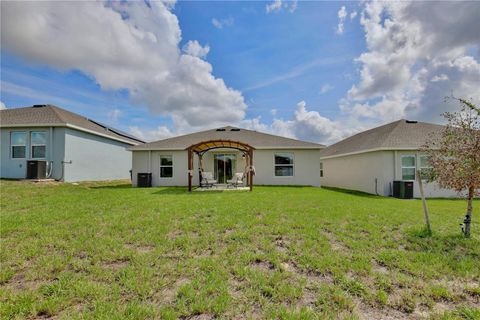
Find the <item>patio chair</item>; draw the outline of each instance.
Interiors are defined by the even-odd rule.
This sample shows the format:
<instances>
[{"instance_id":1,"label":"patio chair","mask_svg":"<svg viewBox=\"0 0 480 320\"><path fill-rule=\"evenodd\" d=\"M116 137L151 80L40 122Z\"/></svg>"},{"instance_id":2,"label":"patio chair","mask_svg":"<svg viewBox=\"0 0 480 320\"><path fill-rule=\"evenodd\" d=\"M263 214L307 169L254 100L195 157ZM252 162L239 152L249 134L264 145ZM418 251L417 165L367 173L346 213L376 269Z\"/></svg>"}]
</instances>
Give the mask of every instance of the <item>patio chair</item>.
<instances>
[{"instance_id":1,"label":"patio chair","mask_svg":"<svg viewBox=\"0 0 480 320\"><path fill-rule=\"evenodd\" d=\"M214 178L212 172L202 172L201 175L202 178L201 185L207 187L212 187L219 182Z\"/></svg>"},{"instance_id":2,"label":"patio chair","mask_svg":"<svg viewBox=\"0 0 480 320\"><path fill-rule=\"evenodd\" d=\"M231 178L233 179L227 180L227 182L228 186L232 186L236 188L240 185L242 185L243 187L244 173L235 173L235 175Z\"/></svg>"}]
</instances>

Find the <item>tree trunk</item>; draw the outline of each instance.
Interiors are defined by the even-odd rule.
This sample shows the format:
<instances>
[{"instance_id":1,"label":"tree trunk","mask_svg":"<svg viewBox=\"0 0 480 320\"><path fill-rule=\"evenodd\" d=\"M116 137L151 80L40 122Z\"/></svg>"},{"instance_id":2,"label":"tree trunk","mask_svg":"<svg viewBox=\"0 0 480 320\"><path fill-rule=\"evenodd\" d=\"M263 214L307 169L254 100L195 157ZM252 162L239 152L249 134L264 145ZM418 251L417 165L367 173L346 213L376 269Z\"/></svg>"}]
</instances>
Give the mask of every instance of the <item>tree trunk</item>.
<instances>
[{"instance_id":1,"label":"tree trunk","mask_svg":"<svg viewBox=\"0 0 480 320\"><path fill-rule=\"evenodd\" d=\"M464 224L464 234L466 238L469 238L470 236L471 219L472 213L472 203L474 191L474 189L473 187L469 187L468 192L467 212L465 217Z\"/></svg>"}]
</instances>

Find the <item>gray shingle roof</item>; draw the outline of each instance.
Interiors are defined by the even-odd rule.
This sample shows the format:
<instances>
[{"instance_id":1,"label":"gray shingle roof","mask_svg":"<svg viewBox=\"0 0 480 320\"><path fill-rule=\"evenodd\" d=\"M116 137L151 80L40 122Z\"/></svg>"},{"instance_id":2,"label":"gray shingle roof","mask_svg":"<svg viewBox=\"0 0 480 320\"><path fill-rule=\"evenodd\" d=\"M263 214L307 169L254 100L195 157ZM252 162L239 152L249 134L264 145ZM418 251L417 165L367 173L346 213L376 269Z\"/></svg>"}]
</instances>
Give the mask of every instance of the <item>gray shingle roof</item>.
<instances>
[{"instance_id":1,"label":"gray shingle roof","mask_svg":"<svg viewBox=\"0 0 480 320\"><path fill-rule=\"evenodd\" d=\"M82 116L52 105L38 105L38 106L19 108L15 108L0 110L0 127L36 126L42 125L49 126L65 126L69 125L73 126L109 137L126 141L132 144L137 144L145 142L119 130L107 126Z\"/></svg>"},{"instance_id":2,"label":"gray shingle roof","mask_svg":"<svg viewBox=\"0 0 480 320\"><path fill-rule=\"evenodd\" d=\"M321 149L325 147L324 145L287 138L255 131L228 126L226 127L218 128L166 139L135 146L130 148L132 150L149 150L160 149L183 150L194 144L211 140L227 140L243 142L255 148L265 149L286 148ZM219 129L224 129L224 131L219 131Z\"/></svg>"},{"instance_id":3,"label":"gray shingle roof","mask_svg":"<svg viewBox=\"0 0 480 320\"><path fill-rule=\"evenodd\" d=\"M439 137L445 128L445 126L434 124L406 120L403 119L359 133L334 144L326 148L321 151L321 157L328 157L346 154L364 152L378 149L385 150L400 150L408 149L417 150L424 146L430 137Z\"/></svg>"}]
</instances>

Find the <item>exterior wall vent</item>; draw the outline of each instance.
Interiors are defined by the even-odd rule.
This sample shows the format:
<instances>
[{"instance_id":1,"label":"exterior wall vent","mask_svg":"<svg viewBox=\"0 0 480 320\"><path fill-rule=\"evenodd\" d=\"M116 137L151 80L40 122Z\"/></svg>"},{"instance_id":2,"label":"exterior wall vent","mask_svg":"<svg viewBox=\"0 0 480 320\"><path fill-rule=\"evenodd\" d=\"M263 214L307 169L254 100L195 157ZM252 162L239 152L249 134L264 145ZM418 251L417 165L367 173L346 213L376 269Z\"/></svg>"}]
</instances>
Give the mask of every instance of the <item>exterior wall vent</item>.
<instances>
[{"instance_id":1,"label":"exterior wall vent","mask_svg":"<svg viewBox=\"0 0 480 320\"><path fill-rule=\"evenodd\" d=\"M226 131L225 128L219 128L217 129L215 130L217 131Z\"/></svg>"},{"instance_id":2,"label":"exterior wall vent","mask_svg":"<svg viewBox=\"0 0 480 320\"><path fill-rule=\"evenodd\" d=\"M34 107L32 108L38 108L45 107L48 105L42 104L37 104L32 106Z\"/></svg>"},{"instance_id":3,"label":"exterior wall vent","mask_svg":"<svg viewBox=\"0 0 480 320\"><path fill-rule=\"evenodd\" d=\"M406 123L413 124L419 123L417 121L413 120L406 120Z\"/></svg>"},{"instance_id":4,"label":"exterior wall vent","mask_svg":"<svg viewBox=\"0 0 480 320\"><path fill-rule=\"evenodd\" d=\"M230 129L230 131L240 131L240 129L238 128L234 128Z\"/></svg>"}]
</instances>

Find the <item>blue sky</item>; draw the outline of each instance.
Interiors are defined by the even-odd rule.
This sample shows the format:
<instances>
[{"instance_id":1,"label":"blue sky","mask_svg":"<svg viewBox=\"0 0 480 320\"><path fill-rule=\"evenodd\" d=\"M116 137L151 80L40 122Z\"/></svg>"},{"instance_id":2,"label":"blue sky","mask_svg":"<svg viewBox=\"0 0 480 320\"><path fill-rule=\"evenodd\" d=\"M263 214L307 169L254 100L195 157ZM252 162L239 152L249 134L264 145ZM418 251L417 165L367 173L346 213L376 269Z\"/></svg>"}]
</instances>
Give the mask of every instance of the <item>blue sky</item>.
<instances>
[{"instance_id":1,"label":"blue sky","mask_svg":"<svg viewBox=\"0 0 480 320\"><path fill-rule=\"evenodd\" d=\"M452 23L456 27L447 29L450 34L438 34L434 25L422 21L429 11L428 3L421 8L413 8L414 4L393 5L347 2L277 2L178 2L173 6L157 3L153 5L116 3L101 5L56 6L48 3L36 4L2 5L1 100L8 108L43 103L51 103L151 140L225 124L231 124L307 140L330 143L360 130L404 117L409 117L440 122L439 113L451 107L438 105L449 91L478 98L475 86L480 85L479 40L475 33L454 40L466 27L471 28L480 5L467 2ZM15 30L22 17L43 19L50 22ZM452 9L449 2L429 16L434 20ZM420 33L435 40L425 45L411 39ZM97 16L101 12L111 15L107 30ZM69 22L76 18L91 22L88 29ZM201 55L185 48L194 40ZM54 14L57 18L61 14L67 21L47 20ZM152 80L165 75L172 76L171 80ZM147 40L153 34L154 41Z\"/></svg>"}]
</instances>

